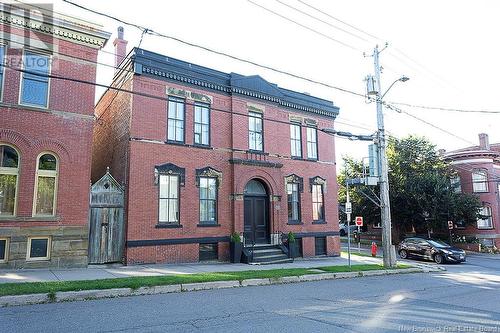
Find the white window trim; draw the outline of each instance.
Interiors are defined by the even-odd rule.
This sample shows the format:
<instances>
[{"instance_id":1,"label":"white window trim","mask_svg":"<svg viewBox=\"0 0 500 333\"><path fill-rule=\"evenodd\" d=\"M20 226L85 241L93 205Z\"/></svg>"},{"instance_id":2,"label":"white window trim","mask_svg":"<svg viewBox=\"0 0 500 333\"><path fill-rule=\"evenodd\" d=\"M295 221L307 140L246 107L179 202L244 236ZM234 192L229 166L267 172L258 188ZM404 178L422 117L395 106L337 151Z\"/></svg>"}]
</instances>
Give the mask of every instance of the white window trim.
<instances>
[{"instance_id":1,"label":"white window trim","mask_svg":"<svg viewBox=\"0 0 500 333\"><path fill-rule=\"evenodd\" d=\"M300 158L302 158L303 155L302 150L302 127L300 124L292 123L290 125L290 147L291 157ZM299 154L294 155L293 153L293 149L298 147L294 147L295 141L299 141ZM294 137L294 132L296 127L298 127L298 131L299 137L297 138Z\"/></svg>"},{"instance_id":2,"label":"white window trim","mask_svg":"<svg viewBox=\"0 0 500 333\"><path fill-rule=\"evenodd\" d=\"M484 206L481 208L486 209L489 213L489 215L485 215L483 216L488 216L488 220L490 221L490 226L485 226L487 227L482 226L480 227L478 223L479 221L479 220L483 221L487 219L478 219L476 222L476 228L479 230L489 230L493 229L492 208L488 206Z\"/></svg>"},{"instance_id":3,"label":"white window trim","mask_svg":"<svg viewBox=\"0 0 500 333\"><path fill-rule=\"evenodd\" d=\"M28 237L26 261L45 261L50 260L51 250L51 237L49 236L38 236L36 237ZM34 239L47 239L47 253L46 257L41 257L31 258L31 241Z\"/></svg>"},{"instance_id":4,"label":"white window trim","mask_svg":"<svg viewBox=\"0 0 500 333\"><path fill-rule=\"evenodd\" d=\"M21 71L20 76L20 81L18 95L18 104L23 106L27 106L42 109L49 109L50 100L51 80L52 79L48 78L47 87L47 102L45 106L41 106L36 104L22 103L22 95L23 79L23 75L27 73ZM29 49L28 50L24 49L23 52L22 57L21 70L24 71L25 69L25 61L26 51L31 53L40 55L48 57L48 71L47 75L51 75L52 68L51 63L52 56L46 53Z\"/></svg>"},{"instance_id":5,"label":"white window trim","mask_svg":"<svg viewBox=\"0 0 500 333\"><path fill-rule=\"evenodd\" d=\"M6 242L5 247L4 259L0 259L0 263L7 263L8 261L9 251L10 239L6 237L2 237L1 236L0 241L3 240L7 241Z\"/></svg>"},{"instance_id":6,"label":"white window trim","mask_svg":"<svg viewBox=\"0 0 500 333\"><path fill-rule=\"evenodd\" d=\"M306 141L307 155L307 159L315 160L319 160L319 154L318 149L319 151L318 140L318 132L316 127L312 127L308 126L306 130ZM314 143L316 156L311 156L312 151L308 148L310 143ZM309 133L314 133L315 139L315 141L310 141L309 138Z\"/></svg>"},{"instance_id":7,"label":"white window trim","mask_svg":"<svg viewBox=\"0 0 500 333\"><path fill-rule=\"evenodd\" d=\"M6 73L6 67L3 67L3 73L2 78L0 81L0 101L3 101L4 93L4 85ZM3 47L4 49L4 59L0 59L2 65L6 64L5 63L5 59L7 58L7 45L3 43L0 43L0 48Z\"/></svg>"},{"instance_id":8,"label":"white window trim","mask_svg":"<svg viewBox=\"0 0 500 333\"><path fill-rule=\"evenodd\" d=\"M33 197L32 216L35 217L52 217L56 215L57 207L58 188L59 174L59 159L58 155L53 152L49 151L44 151L38 155L36 161L35 180ZM54 190L53 207L52 214L36 214L36 208L38 189L38 180L39 176L50 177L55 178L54 186ZM49 154L55 157L56 161L56 171L48 170L39 170L39 163L40 157L45 154Z\"/></svg>"},{"instance_id":9,"label":"white window trim","mask_svg":"<svg viewBox=\"0 0 500 333\"><path fill-rule=\"evenodd\" d=\"M16 175L16 191L14 201L14 207L13 214L11 215L4 215L0 216L0 219L5 218L11 218L17 216L17 207L19 184L19 178L21 161L21 157L17 148L12 145L2 142L0 142L0 145L3 145L8 146L12 148L16 151L18 158L18 166L15 172L11 169L15 168L0 167L0 174L3 174Z\"/></svg>"},{"instance_id":10,"label":"white window trim","mask_svg":"<svg viewBox=\"0 0 500 333\"><path fill-rule=\"evenodd\" d=\"M488 173L487 169L476 169L471 172L472 183L472 187L473 193L488 193L489 191L489 184ZM475 181L474 178L474 174L479 174L483 175L483 172L486 177L487 178L483 181ZM476 191L474 187L475 187L475 184L483 184L484 182L486 186L486 190Z\"/></svg>"}]
</instances>

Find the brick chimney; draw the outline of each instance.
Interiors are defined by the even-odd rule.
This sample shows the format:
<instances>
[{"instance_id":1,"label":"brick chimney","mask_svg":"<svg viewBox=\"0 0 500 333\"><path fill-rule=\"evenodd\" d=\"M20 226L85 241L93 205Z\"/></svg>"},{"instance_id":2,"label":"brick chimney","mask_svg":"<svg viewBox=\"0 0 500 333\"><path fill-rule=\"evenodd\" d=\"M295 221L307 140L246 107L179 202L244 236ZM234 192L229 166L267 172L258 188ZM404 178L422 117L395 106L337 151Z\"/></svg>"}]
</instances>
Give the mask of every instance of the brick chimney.
<instances>
[{"instance_id":1,"label":"brick chimney","mask_svg":"<svg viewBox=\"0 0 500 333\"><path fill-rule=\"evenodd\" d=\"M479 145L481 149L486 150L490 150L490 146L489 141L488 134L484 133L480 133L479 136Z\"/></svg>"},{"instance_id":2,"label":"brick chimney","mask_svg":"<svg viewBox=\"0 0 500 333\"><path fill-rule=\"evenodd\" d=\"M113 44L115 47L115 67L118 67L125 58L127 54L126 48L128 43L127 41L123 39L124 35L124 29L121 25L118 28L117 34L118 33L117 37L114 41Z\"/></svg>"}]
</instances>

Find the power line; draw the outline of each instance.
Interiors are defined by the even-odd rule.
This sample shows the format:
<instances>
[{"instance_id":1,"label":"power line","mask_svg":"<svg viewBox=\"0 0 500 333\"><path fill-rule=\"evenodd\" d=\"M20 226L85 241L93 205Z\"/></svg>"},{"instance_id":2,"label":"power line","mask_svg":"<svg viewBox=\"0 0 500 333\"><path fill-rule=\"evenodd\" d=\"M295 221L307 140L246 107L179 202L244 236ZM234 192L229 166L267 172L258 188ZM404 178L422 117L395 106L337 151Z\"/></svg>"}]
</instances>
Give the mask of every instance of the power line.
<instances>
[{"instance_id":1,"label":"power line","mask_svg":"<svg viewBox=\"0 0 500 333\"><path fill-rule=\"evenodd\" d=\"M310 8L327 16L334 20L346 25L353 29L366 35L378 41L382 41L383 40L374 35L356 27L344 21L339 19L320 9L311 5L306 2L301 0L296 0L299 2Z\"/></svg>"},{"instance_id":2,"label":"power line","mask_svg":"<svg viewBox=\"0 0 500 333\"><path fill-rule=\"evenodd\" d=\"M431 123L408 112L406 111L389 104L384 103L385 106L389 109L395 111L399 113L402 113L421 122L438 130L460 140L474 145L476 143L474 143L455 134L438 126Z\"/></svg>"},{"instance_id":3,"label":"power line","mask_svg":"<svg viewBox=\"0 0 500 333\"><path fill-rule=\"evenodd\" d=\"M37 72L13 67L4 64L0 64L0 67L8 68L21 73L28 73L28 74L51 79L57 79L102 87L107 89L139 96L156 99L168 102L168 97L162 97L140 92L130 90L94 82L49 74L44 74ZM326 128L321 129L317 129L330 136L341 136L356 139L356 137L360 139L369 137L372 135L358 135L345 132L341 132ZM250 116L247 114L216 108L211 106L210 110L231 114L247 117ZM262 119L267 121L289 125L292 123L286 121L274 119L266 117L262 117ZM184 102L185 105L195 106L195 103Z\"/></svg>"},{"instance_id":4,"label":"power line","mask_svg":"<svg viewBox=\"0 0 500 333\"><path fill-rule=\"evenodd\" d=\"M454 108L440 107L432 106L418 105L400 102L396 102L390 101L392 102L388 102L389 104L406 106L408 107L435 110L465 113L473 113L494 114L500 114L500 110L487 110L475 109L477 110L471 109L460 109Z\"/></svg>"},{"instance_id":5,"label":"power line","mask_svg":"<svg viewBox=\"0 0 500 333\"><path fill-rule=\"evenodd\" d=\"M353 50L357 51L362 52L362 50L341 41L319 31L308 26L298 22L290 18L276 12L266 7L256 3L251 0L246 0L250 3L273 14L299 26L303 28L321 36L339 44Z\"/></svg>"},{"instance_id":6,"label":"power line","mask_svg":"<svg viewBox=\"0 0 500 333\"><path fill-rule=\"evenodd\" d=\"M368 40L360 36L342 28L334 25L328 22L308 13L297 8L280 0L274 0L277 2L291 9L309 17L313 19L329 26L333 28L341 31L347 34L366 42L370 42Z\"/></svg>"},{"instance_id":7,"label":"power line","mask_svg":"<svg viewBox=\"0 0 500 333\"><path fill-rule=\"evenodd\" d=\"M196 48L232 59L281 74L312 83L336 90L365 98L365 94L359 93L323 82L286 71L286 70L277 69L267 65L260 64L254 61L246 59L236 56L201 45L183 40L183 39L157 32L152 29L143 27L139 25L125 21L110 15L93 10L68 0L62 0L64 2L82 9L93 13L139 29L142 31L148 29L147 33L151 35L168 39Z\"/></svg>"}]
</instances>

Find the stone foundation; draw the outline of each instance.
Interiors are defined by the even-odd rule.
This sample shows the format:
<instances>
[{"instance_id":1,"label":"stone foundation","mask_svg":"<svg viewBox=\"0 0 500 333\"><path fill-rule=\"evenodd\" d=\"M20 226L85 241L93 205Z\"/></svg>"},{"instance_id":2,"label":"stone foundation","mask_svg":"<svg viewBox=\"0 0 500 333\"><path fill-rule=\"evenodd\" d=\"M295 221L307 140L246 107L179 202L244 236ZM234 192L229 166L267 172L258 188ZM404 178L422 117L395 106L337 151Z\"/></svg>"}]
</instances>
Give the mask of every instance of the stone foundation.
<instances>
[{"instance_id":1,"label":"stone foundation","mask_svg":"<svg viewBox=\"0 0 500 333\"><path fill-rule=\"evenodd\" d=\"M0 264L0 269L10 268L19 269L44 268L69 268L86 267L88 263L88 226L35 226L31 227L10 227L4 228L0 227L0 237L9 239L7 262ZM35 236L47 236L51 237L50 256L49 260L31 261L26 261L27 255L28 237Z\"/></svg>"}]
</instances>

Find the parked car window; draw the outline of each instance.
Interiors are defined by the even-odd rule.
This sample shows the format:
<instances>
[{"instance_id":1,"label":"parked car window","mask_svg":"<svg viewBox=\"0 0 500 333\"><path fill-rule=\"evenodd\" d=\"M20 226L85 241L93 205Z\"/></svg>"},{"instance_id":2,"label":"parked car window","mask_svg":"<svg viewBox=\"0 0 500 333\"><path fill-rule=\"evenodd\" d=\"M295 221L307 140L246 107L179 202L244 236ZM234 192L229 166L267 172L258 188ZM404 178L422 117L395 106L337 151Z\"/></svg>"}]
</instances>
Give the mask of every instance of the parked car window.
<instances>
[{"instance_id":1,"label":"parked car window","mask_svg":"<svg viewBox=\"0 0 500 333\"><path fill-rule=\"evenodd\" d=\"M449 247L449 245L441 241L437 240L428 240L427 242L431 244L433 246L440 248Z\"/></svg>"}]
</instances>

